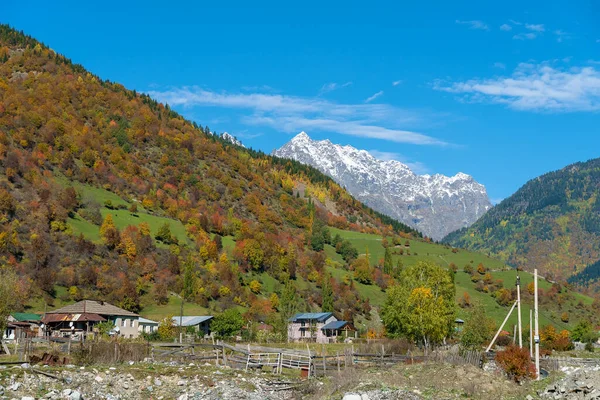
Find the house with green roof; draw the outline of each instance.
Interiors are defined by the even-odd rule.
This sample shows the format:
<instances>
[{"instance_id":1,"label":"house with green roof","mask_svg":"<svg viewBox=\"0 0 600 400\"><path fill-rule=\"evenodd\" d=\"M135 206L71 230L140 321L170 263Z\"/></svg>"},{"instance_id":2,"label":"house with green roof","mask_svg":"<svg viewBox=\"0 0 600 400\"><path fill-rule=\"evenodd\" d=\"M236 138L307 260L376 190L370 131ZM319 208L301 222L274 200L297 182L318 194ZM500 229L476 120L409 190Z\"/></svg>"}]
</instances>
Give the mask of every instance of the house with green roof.
<instances>
[{"instance_id":1,"label":"house with green roof","mask_svg":"<svg viewBox=\"0 0 600 400\"><path fill-rule=\"evenodd\" d=\"M13 313L7 317L7 329L3 335L3 339L11 340L36 337L43 337L44 333L42 326L42 317L40 314L28 313Z\"/></svg>"}]
</instances>

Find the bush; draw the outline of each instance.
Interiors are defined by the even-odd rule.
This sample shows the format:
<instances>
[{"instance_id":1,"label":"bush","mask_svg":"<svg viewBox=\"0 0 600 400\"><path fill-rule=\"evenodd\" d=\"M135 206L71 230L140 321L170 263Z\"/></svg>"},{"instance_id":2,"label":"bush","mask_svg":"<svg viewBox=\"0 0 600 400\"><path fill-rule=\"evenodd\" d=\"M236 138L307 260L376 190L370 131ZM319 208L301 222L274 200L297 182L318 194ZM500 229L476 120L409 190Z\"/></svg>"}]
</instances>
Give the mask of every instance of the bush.
<instances>
[{"instance_id":1,"label":"bush","mask_svg":"<svg viewBox=\"0 0 600 400\"><path fill-rule=\"evenodd\" d=\"M531 361L530 357L529 350L525 348L520 348L514 345L510 345L506 350L498 352L496 356L496 363L506 372L509 377L517 382L520 382L528 378L535 378L536 374L534 365Z\"/></svg>"},{"instance_id":2,"label":"bush","mask_svg":"<svg viewBox=\"0 0 600 400\"><path fill-rule=\"evenodd\" d=\"M591 342L587 342L585 345L585 350L589 352L594 352L595 349L593 344Z\"/></svg>"},{"instance_id":3,"label":"bush","mask_svg":"<svg viewBox=\"0 0 600 400\"><path fill-rule=\"evenodd\" d=\"M510 336L506 335L500 335L497 339L495 343L496 345L501 347L505 347L511 344L512 340Z\"/></svg>"}]
</instances>

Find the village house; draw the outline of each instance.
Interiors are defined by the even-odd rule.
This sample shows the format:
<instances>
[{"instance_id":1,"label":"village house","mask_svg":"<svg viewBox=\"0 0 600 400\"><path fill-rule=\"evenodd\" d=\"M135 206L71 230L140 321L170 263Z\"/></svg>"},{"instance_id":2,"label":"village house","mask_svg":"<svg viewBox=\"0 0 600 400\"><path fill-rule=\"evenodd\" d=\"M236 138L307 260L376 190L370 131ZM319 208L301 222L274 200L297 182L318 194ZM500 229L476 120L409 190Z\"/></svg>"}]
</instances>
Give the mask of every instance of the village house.
<instances>
[{"instance_id":1,"label":"village house","mask_svg":"<svg viewBox=\"0 0 600 400\"><path fill-rule=\"evenodd\" d=\"M11 340L38 337L43 337L43 325L41 321L41 315L30 313L13 313L7 317L7 329L4 333L2 339L7 340Z\"/></svg>"},{"instance_id":2,"label":"village house","mask_svg":"<svg viewBox=\"0 0 600 400\"><path fill-rule=\"evenodd\" d=\"M174 326L178 327L181 326L185 328L190 328L194 330L199 336L211 336L211 331L210 326L212 322L213 316L173 316L172 319Z\"/></svg>"},{"instance_id":3,"label":"village house","mask_svg":"<svg viewBox=\"0 0 600 400\"><path fill-rule=\"evenodd\" d=\"M138 331L141 333L145 333L150 334L155 332L159 329L158 328L159 323L145 318L140 317L138 320Z\"/></svg>"},{"instance_id":4,"label":"village house","mask_svg":"<svg viewBox=\"0 0 600 400\"><path fill-rule=\"evenodd\" d=\"M349 332L355 332L355 330L349 322L339 320L330 312L324 313L298 313L288 320L288 342L308 341L320 343L336 342L339 337L347 338Z\"/></svg>"},{"instance_id":5,"label":"village house","mask_svg":"<svg viewBox=\"0 0 600 400\"><path fill-rule=\"evenodd\" d=\"M129 338L137 338L140 334L138 325L139 315L102 301L84 300L47 313L42 317L42 321L46 326L46 330L53 336L80 338L87 334L94 332L94 326L102 322L111 322L115 327L112 331L122 337Z\"/></svg>"}]
</instances>

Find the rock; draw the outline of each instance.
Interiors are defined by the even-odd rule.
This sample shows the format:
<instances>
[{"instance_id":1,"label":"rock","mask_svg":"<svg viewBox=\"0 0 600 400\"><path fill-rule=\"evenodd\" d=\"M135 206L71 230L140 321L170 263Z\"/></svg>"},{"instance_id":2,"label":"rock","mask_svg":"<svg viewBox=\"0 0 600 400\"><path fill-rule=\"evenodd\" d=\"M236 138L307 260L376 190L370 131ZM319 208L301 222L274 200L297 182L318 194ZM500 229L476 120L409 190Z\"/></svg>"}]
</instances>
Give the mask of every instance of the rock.
<instances>
[{"instance_id":1,"label":"rock","mask_svg":"<svg viewBox=\"0 0 600 400\"><path fill-rule=\"evenodd\" d=\"M343 400L362 400L362 396L358 394L355 394L351 393L349 394L345 394L343 398Z\"/></svg>"},{"instance_id":2,"label":"rock","mask_svg":"<svg viewBox=\"0 0 600 400\"><path fill-rule=\"evenodd\" d=\"M82 394L78 391L74 391L70 394L69 399L70 400L83 400L83 398Z\"/></svg>"},{"instance_id":3,"label":"rock","mask_svg":"<svg viewBox=\"0 0 600 400\"><path fill-rule=\"evenodd\" d=\"M95 381L99 383L101 383L104 379L99 375L98 374L95 378Z\"/></svg>"},{"instance_id":4,"label":"rock","mask_svg":"<svg viewBox=\"0 0 600 400\"><path fill-rule=\"evenodd\" d=\"M369 395L365 393L366 394L362 394L361 396L361 400L370 400Z\"/></svg>"},{"instance_id":5,"label":"rock","mask_svg":"<svg viewBox=\"0 0 600 400\"><path fill-rule=\"evenodd\" d=\"M19 390L19 389L22 385L22 383L18 382L17 382L13 384L9 387L10 390L15 391Z\"/></svg>"},{"instance_id":6,"label":"rock","mask_svg":"<svg viewBox=\"0 0 600 400\"><path fill-rule=\"evenodd\" d=\"M21 397L21 400L35 400L35 398L33 397L27 396L23 396L25 397Z\"/></svg>"},{"instance_id":7,"label":"rock","mask_svg":"<svg viewBox=\"0 0 600 400\"><path fill-rule=\"evenodd\" d=\"M526 400L534 400L534 399L531 395L527 395Z\"/></svg>"},{"instance_id":8,"label":"rock","mask_svg":"<svg viewBox=\"0 0 600 400\"><path fill-rule=\"evenodd\" d=\"M72 390L70 389L65 389L62 391L62 395L65 396L69 396L72 392Z\"/></svg>"},{"instance_id":9,"label":"rock","mask_svg":"<svg viewBox=\"0 0 600 400\"><path fill-rule=\"evenodd\" d=\"M24 363L20 365L21 368L26 369L30 368L31 367L29 363Z\"/></svg>"},{"instance_id":10,"label":"rock","mask_svg":"<svg viewBox=\"0 0 600 400\"><path fill-rule=\"evenodd\" d=\"M178 400L188 400L189 397L188 394L184 394L180 396L179 395Z\"/></svg>"},{"instance_id":11,"label":"rock","mask_svg":"<svg viewBox=\"0 0 600 400\"><path fill-rule=\"evenodd\" d=\"M158 386L162 386L162 381L160 379L156 378L154 380L154 385Z\"/></svg>"},{"instance_id":12,"label":"rock","mask_svg":"<svg viewBox=\"0 0 600 400\"><path fill-rule=\"evenodd\" d=\"M186 382L184 380L180 380L177 382L177 386L182 386L186 385Z\"/></svg>"}]
</instances>

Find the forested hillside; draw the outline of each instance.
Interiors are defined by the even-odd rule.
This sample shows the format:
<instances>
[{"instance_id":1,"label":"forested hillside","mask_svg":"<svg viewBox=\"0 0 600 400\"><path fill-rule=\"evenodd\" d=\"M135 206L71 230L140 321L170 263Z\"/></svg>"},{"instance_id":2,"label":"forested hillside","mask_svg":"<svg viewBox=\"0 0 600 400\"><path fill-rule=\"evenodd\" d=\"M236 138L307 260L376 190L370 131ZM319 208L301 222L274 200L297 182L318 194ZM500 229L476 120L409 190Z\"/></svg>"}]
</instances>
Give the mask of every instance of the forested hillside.
<instances>
[{"instance_id":1,"label":"forested hillside","mask_svg":"<svg viewBox=\"0 0 600 400\"><path fill-rule=\"evenodd\" d=\"M103 80L41 43L5 25L0 25L0 248L0 263L20 276L17 292L23 304L49 304L88 297L107 300L131 310L168 303L172 293L202 307L220 310L234 305L258 313L271 313L282 307L277 294L286 294L289 303L304 297L307 309L322 306L321 286L331 284L324 272L325 259L321 247L330 241L326 227L407 237L420 237L419 233L362 205L330 179L312 168L233 145L207 133L211 130L186 120L168 107L117 83ZM360 296L354 286L334 283L336 312L350 314L368 313L368 299ZM266 289L246 277L259 273L278 283ZM349 262L358 256L355 249L345 256ZM341 243L338 251L347 253L349 247ZM308 280L319 285L306 286Z\"/></svg>"},{"instance_id":2,"label":"forested hillside","mask_svg":"<svg viewBox=\"0 0 600 400\"><path fill-rule=\"evenodd\" d=\"M449 235L444 241L453 245L487 253L500 258L511 265L520 267L530 271L537 268L551 279L566 279L600 259L600 158L571 165L561 170L549 173L532 180L491 210L470 228L461 230Z\"/></svg>"}]
</instances>

